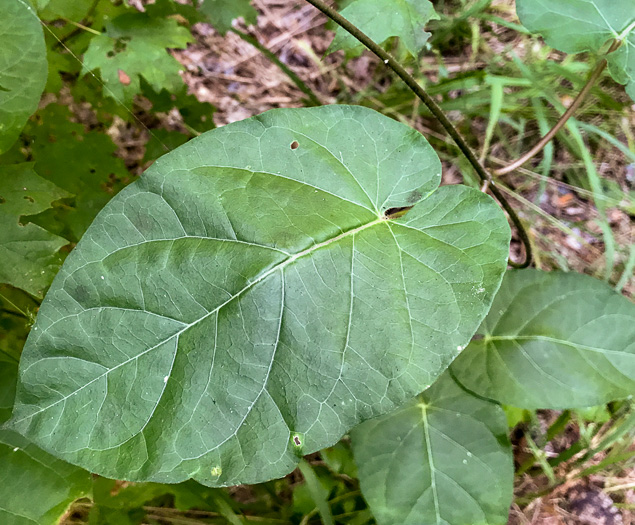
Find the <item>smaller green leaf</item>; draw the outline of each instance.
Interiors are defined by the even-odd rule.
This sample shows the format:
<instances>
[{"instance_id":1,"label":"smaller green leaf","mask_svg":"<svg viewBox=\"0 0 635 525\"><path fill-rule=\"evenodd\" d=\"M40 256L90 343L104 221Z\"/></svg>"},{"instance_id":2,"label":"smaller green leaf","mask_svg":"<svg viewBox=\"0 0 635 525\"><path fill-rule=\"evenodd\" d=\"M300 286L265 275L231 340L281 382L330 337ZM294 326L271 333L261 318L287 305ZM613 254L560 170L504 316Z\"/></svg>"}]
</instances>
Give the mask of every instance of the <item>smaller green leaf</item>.
<instances>
[{"instance_id":1,"label":"smaller green leaf","mask_svg":"<svg viewBox=\"0 0 635 525\"><path fill-rule=\"evenodd\" d=\"M38 12L41 19L49 21L63 18L73 20L79 22L84 18L91 8L92 1L86 0L47 0L45 3L38 0L39 7Z\"/></svg>"},{"instance_id":2,"label":"smaller green leaf","mask_svg":"<svg viewBox=\"0 0 635 525\"><path fill-rule=\"evenodd\" d=\"M610 41L618 39L622 41L621 47L607 57L608 66L612 77L618 82L626 85L626 92L635 100L635 11L631 0L568 0L564 2L554 2L550 0L517 0L516 4L518 16L525 27L532 32L541 34L548 45L563 52L570 53L590 52L597 53Z\"/></svg>"},{"instance_id":3,"label":"smaller green leaf","mask_svg":"<svg viewBox=\"0 0 635 525\"><path fill-rule=\"evenodd\" d=\"M360 424L351 433L352 445L359 472L361 489L379 525L481 525L506 524L512 498L513 478L513 465L510 446L508 440L505 414L498 405L476 398L460 388L446 371L428 390L395 412Z\"/></svg>"},{"instance_id":4,"label":"smaller green leaf","mask_svg":"<svg viewBox=\"0 0 635 525\"><path fill-rule=\"evenodd\" d=\"M635 305L603 282L581 274L523 270L507 272L489 313L477 332L478 336L450 366L461 383L477 394L511 405L528 408L570 408L594 406L632 395L635 390Z\"/></svg>"},{"instance_id":5,"label":"smaller green leaf","mask_svg":"<svg viewBox=\"0 0 635 525\"><path fill-rule=\"evenodd\" d=\"M17 361L15 362L5 359L9 356L6 354L0 354L0 423L6 421L11 415L15 394L16 387L18 366Z\"/></svg>"},{"instance_id":6,"label":"smaller green leaf","mask_svg":"<svg viewBox=\"0 0 635 525\"><path fill-rule=\"evenodd\" d=\"M192 24L206 21L204 15L197 10L195 6L181 3L174 0L158 0L153 3L145 5L145 12L150 16L156 18L166 18L172 16L178 16L185 20L190 24Z\"/></svg>"},{"instance_id":7,"label":"smaller green leaf","mask_svg":"<svg viewBox=\"0 0 635 525\"><path fill-rule=\"evenodd\" d=\"M74 241L78 240L97 214L121 187L119 181L129 175L123 160L115 156L116 146L107 134L97 131L86 131L83 125L70 121L73 116L67 105L50 104L38 112L34 123L26 128L24 133L32 140L31 154L35 160L34 169L38 174L76 197L71 204L49 210L39 216L30 218L32 222L36 223L52 232Z\"/></svg>"},{"instance_id":8,"label":"smaller green leaf","mask_svg":"<svg viewBox=\"0 0 635 525\"><path fill-rule=\"evenodd\" d=\"M146 150L142 162L145 163L154 161L166 153L175 149L188 141L189 137L186 135L177 131L161 129L154 129L149 140L146 144Z\"/></svg>"},{"instance_id":9,"label":"smaller green leaf","mask_svg":"<svg viewBox=\"0 0 635 525\"><path fill-rule=\"evenodd\" d=\"M34 171L31 162L16 165L0 166L0 233L0 283L6 283L24 290L38 297L42 297L44 289L49 285L58 269L61 262L56 254L68 241L32 223L24 225L19 221L22 216L37 214L51 207L51 202L71 196L67 192L38 176Z\"/></svg>"},{"instance_id":10,"label":"smaller green leaf","mask_svg":"<svg viewBox=\"0 0 635 525\"><path fill-rule=\"evenodd\" d=\"M0 153L6 151L14 143L29 117L36 109L47 78L46 51L42 28L38 17L25 0L0 0L1 25L0 30Z\"/></svg>"},{"instance_id":11,"label":"smaller green leaf","mask_svg":"<svg viewBox=\"0 0 635 525\"><path fill-rule=\"evenodd\" d=\"M421 52L430 35L423 29L429 20L439 18L429 0L357 0L342 10L341 14L354 24L376 42L381 44L391 37L399 37L406 50L415 57ZM347 51L352 56L359 55L365 48L356 38L342 28L338 27L335 37L328 50L330 52L342 49Z\"/></svg>"},{"instance_id":12,"label":"smaller green leaf","mask_svg":"<svg viewBox=\"0 0 635 525\"><path fill-rule=\"evenodd\" d=\"M174 108L180 113L186 127L200 133L213 129L215 127L213 119L215 108L209 102L200 102L195 95L187 94L187 86L184 85L180 91L171 93L164 89L160 92L155 92L142 78L141 83L142 93L152 104L152 111L156 113L159 112L168 112Z\"/></svg>"},{"instance_id":13,"label":"smaller green leaf","mask_svg":"<svg viewBox=\"0 0 635 525\"><path fill-rule=\"evenodd\" d=\"M88 494L90 490L90 474L55 458L37 448L15 432L0 429L0 522L4 525L55 525L73 501Z\"/></svg>"},{"instance_id":14,"label":"smaller green leaf","mask_svg":"<svg viewBox=\"0 0 635 525\"><path fill-rule=\"evenodd\" d=\"M0 428L0 524L5 525L54 525L74 500L90 494L90 473L56 459L33 445L17 433ZM11 410L17 377L17 365L0 360L0 423L7 419Z\"/></svg>"},{"instance_id":15,"label":"smaller green leaf","mask_svg":"<svg viewBox=\"0 0 635 525\"><path fill-rule=\"evenodd\" d=\"M7 285L0 285L0 374L5 361L17 365L25 342L32 323L35 319L37 303L27 294L21 290ZM0 400L0 421L4 420L1 412L6 408L10 411L14 399L11 397L9 404L4 406ZM0 384L4 379L0 378Z\"/></svg>"},{"instance_id":16,"label":"smaller green leaf","mask_svg":"<svg viewBox=\"0 0 635 525\"><path fill-rule=\"evenodd\" d=\"M84 56L83 75L91 71L99 70L102 80L106 87L104 94L127 104L131 103L134 96L141 92L140 81L141 76L150 84L155 91L160 91L165 88L169 91L178 91L184 84L179 73L182 68L181 64L167 52L167 48L185 48L188 43L192 41L192 37L188 29L178 25L176 20L169 18L154 18L145 13L126 13L119 16L106 26L106 33L93 37Z\"/></svg>"},{"instance_id":17,"label":"smaller green leaf","mask_svg":"<svg viewBox=\"0 0 635 525\"><path fill-rule=\"evenodd\" d=\"M233 20L237 18L242 17L247 25L255 24L258 13L248 0L203 0L203 2L199 7L200 11L208 18L210 24L222 35L231 29Z\"/></svg>"}]
</instances>

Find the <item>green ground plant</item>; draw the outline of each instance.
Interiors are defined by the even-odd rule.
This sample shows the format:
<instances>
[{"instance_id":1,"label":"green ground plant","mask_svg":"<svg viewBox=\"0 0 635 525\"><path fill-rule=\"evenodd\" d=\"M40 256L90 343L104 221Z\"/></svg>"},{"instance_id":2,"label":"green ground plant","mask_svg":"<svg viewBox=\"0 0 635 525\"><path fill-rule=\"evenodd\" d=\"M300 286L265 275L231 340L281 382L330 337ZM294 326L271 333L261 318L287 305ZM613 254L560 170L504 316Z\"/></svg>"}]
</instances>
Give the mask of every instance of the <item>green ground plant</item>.
<instances>
[{"instance_id":1,"label":"green ground plant","mask_svg":"<svg viewBox=\"0 0 635 525\"><path fill-rule=\"evenodd\" d=\"M398 80L382 93L363 93L335 105L323 105L307 83L232 21L255 22L257 11L246 1L207 0L191 4L159 0L140 9L119 1L0 0L0 256L0 522L14 525L82 522L96 524L190 523L504 524L513 500L514 476L531 471L546 476L548 490L565 483L557 466L568 462L581 476L633 460L635 369L635 305L620 292L634 273L635 250L617 242L606 211L615 203L631 213L632 200L598 175L593 141L605 140L634 162L634 143L625 145L602 127L573 119L591 92L615 112L635 101L635 13L629 0L515 0L521 25L494 14L488 1L434 5L426 0L353 0L337 11L320 0L307 0L336 24L330 52L342 50L349 59L368 48ZM214 108L188 93L179 62L168 52L191 44L193 23L210 22L221 34L232 31L265 52L306 96L305 108L280 108L212 130ZM532 173L540 178L539 202L555 163L554 136L574 156L580 192L595 203L604 247L603 265L586 274L529 268L541 254L529 222L515 210L513 199L523 199L501 178L508 173ZM440 52L460 38L480 49L480 24L497 24L524 35L541 35L549 48L585 57L567 62L521 59L451 77ZM145 161L155 161L139 178L132 176L107 131L114 117L148 131ZM531 457L515 464L509 428L534 422L539 408L563 411L537 443L528 433ZM559 455L547 457L541 447L573 420L582 437ZM450 111L488 119L478 151ZM153 128L141 119L139 109L147 106L145 120L173 111L179 114L181 132ZM506 129L521 131L530 121L545 136L532 148L510 141ZM440 127L427 138L407 124L404 115L428 114ZM442 161L450 158L461 170L465 184L441 185ZM564 109L559 90L541 84L564 76L574 100ZM436 83L426 82L421 57L437 52ZM601 90L609 81L605 71L626 93L620 102ZM552 127L546 115L549 104L563 115ZM490 154L494 142L513 160L503 161ZM240 486L250 494L242 498L222 487ZM512 232L520 247L510 255ZM543 492L516 500L522 506ZM587 464L601 452L600 464Z\"/></svg>"}]
</instances>

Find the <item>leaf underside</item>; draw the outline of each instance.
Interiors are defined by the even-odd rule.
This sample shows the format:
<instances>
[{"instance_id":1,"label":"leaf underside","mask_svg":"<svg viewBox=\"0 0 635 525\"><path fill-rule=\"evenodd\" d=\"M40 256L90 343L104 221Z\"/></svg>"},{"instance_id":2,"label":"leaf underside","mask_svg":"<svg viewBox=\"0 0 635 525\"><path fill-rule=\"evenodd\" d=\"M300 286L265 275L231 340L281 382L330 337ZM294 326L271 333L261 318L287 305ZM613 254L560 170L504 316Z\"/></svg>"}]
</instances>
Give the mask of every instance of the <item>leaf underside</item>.
<instances>
[{"instance_id":1,"label":"leaf underside","mask_svg":"<svg viewBox=\"0 0 635 525\"><path fill-rule=\"evenodd\" d=\"M603 282L581 274L524 270L507 272L489 314L478 331L479 339L472 342L452 365L452 369L459 381L473 392L509 405L530 408L569 408L595 406L632 395L635 391L635 305Z\"/></svg>"},{"instance_id":2,"label":"leaf underside","mask_svg":"<svg viewBox=\"0 0 635 525\"><path fill-rule=\"evenodd\" d=\"M549 46L567 53L578 53L588 51L598 54L608 42L617 39L623 40L621 47L607 57L608 67L613 78L618 82L626 85L626 92L635 100L635 10L632 0L570 0L554 2L550 0L516 0L517 13L524 26L532 32L541 34Z\"/></svg>"},{"instance_id":3,"label":"leaf underside","mask_svg":"<svg viewBox=\"0 0 635 525\"><path fill-rule=\"evenodd\" d=\"M424 393L394 412L361 424L352 430L351 439L362 491L379 525L502 525L507 523L513 488L513 464L504 412L498 405L475 397L462 390L446 372Z\"/></svg>"},{"instance_id":4,"label":"leaf underside","mask_svg":"<svg viewBox=\"0 0 635 525\"><path fill-rule=\"evenodd\" d=\"M487 195L462 186L438 188L441 164L425 139L416 131L366 108L327 105L319 108L277 110L206 133L160 159L140 178L111 200L67 259L43 303L23 354L12 426L54 455L112 478L174 482L190 478L212 486L252 483L285 475L295 467L298 456L330 446L358 422L389 411L428 387L467 343L487 311L505 270L510 232L503 213ZM403 217L385 220L385 210L414 205Z\"/></svg>"}]
</instances>

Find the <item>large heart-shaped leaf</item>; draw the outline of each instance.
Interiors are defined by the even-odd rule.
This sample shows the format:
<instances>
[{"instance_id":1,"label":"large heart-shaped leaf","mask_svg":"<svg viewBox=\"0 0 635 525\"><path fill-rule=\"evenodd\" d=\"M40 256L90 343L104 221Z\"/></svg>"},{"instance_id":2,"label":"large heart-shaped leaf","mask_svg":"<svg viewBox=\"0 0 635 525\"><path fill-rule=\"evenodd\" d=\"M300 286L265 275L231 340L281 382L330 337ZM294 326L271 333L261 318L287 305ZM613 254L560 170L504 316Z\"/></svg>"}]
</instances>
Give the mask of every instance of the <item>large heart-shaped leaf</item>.
<instances>
[{"instance_id":1,"label":"large heart-shaped leaf","mask_svg":"<svg viewBox=\"0 0 635 525\"><path fill-rule=\"evenodd\" d=\"M387 415L361 424L351 432L352 445L358 468L361 489L379 525L501 525L507 522L513 487L513 462L508 438L505 414L497 404L479 399L461 389L446 371L431 388L401 408Z\"/></svg>"},{"instance_id":2,"label":"large heart-shaped leaf","mask_svg":"<svg viewBox=\"0 0 635 525\"><path fill-rule=\"evenodd\" d=\"M332 445L357 422L389 411L430 385L467 343L488 309L505 267L510 232L503 213L488 196L463 186L437 188L440 177L440 160L419 132L362 107L329 106L321 108L277 110L209 132L158 160L140 180L127 187L104 208L65 263L47 295L23 353L13 427L58 456L113 478L176 482L191 477L210 485L250 483L281 476L293 469L299 456ZM393 208L417 205L402 217Z\"/></svg>"},{"instance_id":3,"label":"large heart-shaped leaf","mask_svg":"<svg viewBox=\"0 0 635 525\"><path fill-rule=\"evenodd\" d=\"M568 408L594 406L631 395L635 392L635 305L601 281L580 274L523 270L507 273L487 317L478 331L478 336L452 365L452 369L461 383L474 392L509 405L530 408Z\"/></svg>"},{"instance_id":4,"label":"large heart-shaped leaf","mask_svg":"<svg viewBox=\"0 0 635 525\"><path fill-rule=\"evenodd\" d=\"M421 52L430 35L423 29L429 20L438 18L433 6L429 0L357 0L343 9L341 14L363 31L376 42L383 43L391 37L399 37L406 50L415 58ZM355 37L342 28L338 27L329 51L344 49L352 55L359 55L365 48Z\"/></svg>"},{"instance_id":5,"label":"large heart-shaped leaf","mask_svg":"<svg viewBox=\"0 0 635 525\"><path fill-rule=\"evenodd\" d=\"M541 34L549 46L567 53L577 53L587 51L598 53L608 41L618 39L622 41L622 46L607 58L610 73L617 82L624 84L629 95L635 100L635 8L632 0L568 0L555 2L551 0L516 0L517 13L522 23L532 32Z\"/></svg>"},{"instance_id":6,"label":"large heart-shaped leaf","mask_svg":"<svg viewBox=\"0 0 635 525\"><path fill-rule=\"evenodd\" d=\"M47 78L46 49L41 25L37 16L26 0L0 0L0 11L2 15L0 27L0 153L6 151L15 141L29 117L36 109Z\"/></svg>"}]
</instances>

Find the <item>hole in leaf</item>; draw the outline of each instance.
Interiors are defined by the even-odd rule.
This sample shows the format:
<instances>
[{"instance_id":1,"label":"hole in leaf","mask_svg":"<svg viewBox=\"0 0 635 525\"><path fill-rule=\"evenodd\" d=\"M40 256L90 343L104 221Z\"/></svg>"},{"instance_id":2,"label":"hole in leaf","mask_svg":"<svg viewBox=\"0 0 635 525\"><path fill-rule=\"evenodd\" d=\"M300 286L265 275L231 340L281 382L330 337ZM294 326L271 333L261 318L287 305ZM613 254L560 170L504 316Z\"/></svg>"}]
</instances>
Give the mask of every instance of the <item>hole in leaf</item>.
<instances>
[{"instance_id":1,"label":"hole in leaf","mask_svg":"<svg viewBox=\"0 0 635 525\"><path fill-rule=\"evenodd\" d=\"M384 213L384 218L389 220L398 218L403 216L414 206L406 206L404 207L395 207L387 209Z\"/></svg>"},{"instance_id":2,"label":"hole in leaf","mask_svg":"<svg viewBox=\"0 0 635 525\"><path fill-rule=\"evenodd\" d=\"M298 141L293 141L290 146L291 149L294 150L298 148L299 146L299 145Z\"/></svg>"},{"instance_id":3,"label":"hole in leaf","mask_svg":"<svg viewBox=\"0 0 635 525\"><path fill-rule=\"evenodd\" d=\"M34 203L35 202L33 198L29 196L26 196L22 197L26 200L27 200L32 203Z\"/></svg>"},{"instance_id":4,"label":"hole in leaf","mask_svg":"<svg viewBox=\"0 0 635 525\"><path fill-rule=\"evenodd\" d=\"M111 51L107 52L107 57L110 58L111 58L115 56L115 52L114 51Z\"/></svg>"},{"instance_id":5,"label":"hole in leaf","mask_svg":"<svg viewBox=\"0 0 635 525\"><path fill-rule=\"evenodd\" d=\"M0 196L0 204L4 204L6 201L6 199L4 197Z\"/></svg>"}]
</instances>

